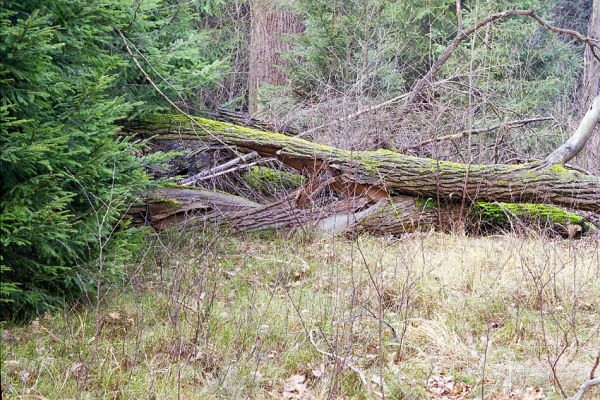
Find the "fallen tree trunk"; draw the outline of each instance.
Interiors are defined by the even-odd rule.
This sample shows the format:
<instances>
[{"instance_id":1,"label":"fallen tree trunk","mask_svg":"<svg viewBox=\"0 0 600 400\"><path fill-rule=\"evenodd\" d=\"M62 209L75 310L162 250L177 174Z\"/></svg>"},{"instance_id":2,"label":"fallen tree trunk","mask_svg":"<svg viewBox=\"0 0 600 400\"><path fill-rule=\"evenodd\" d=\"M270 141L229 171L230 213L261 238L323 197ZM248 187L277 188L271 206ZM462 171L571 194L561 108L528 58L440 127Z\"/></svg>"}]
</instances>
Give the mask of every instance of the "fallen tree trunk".
<instances>
[{"instance_id":1,"label":"fallen tree trunk","mask_svg":"<svg viewBox=\"0 0 600 400\"><path fill-rule=\"evenodd\" d=\"M368 233L397 235L409 232L437 229L452 230L455 224L466 224L481 231L514 230L516 224L539 228L567 237L579 236L595 230L593 225L580 216L549 205L476 202L463 218L461 207L456 204L438 204L432 199L424 199L411 196L395 196L389 199L382 199L373 205L367 197L351 197L320 206L301 207L299 201L305 188L301 188L285 198L265 206L234 195L184 187L169 187L158 190L146 198L144 206L132 208L130 212L138 221L148 223L158 230L183 223L190 225L207 222L225 224L234 231L244 232L258 230L312 228L331 233ZM314 196L323 189L324 185L310 194Z\"/></svg>"},{"instance_id":2,"label":"fallen tree trunk","mask_svg":"<svg viewBox=\"0 0 600 400\"><path fill-rule=\"evenodd\" d=\"M266 132L196 117L193 122L187 117L169 115L147 122L131 124L124 130L145 136L154 136L154 140L198 140L223 143L246 152L254 151L263 156L273 157L298 170L311 174L326 171L337 179L338 189L354 195L367 195L373 202L396 195L410 195L436 199L441 202L503 201L508 202L547 203L600 213L600 177L585 174L558 164L546 169L541 161L518 165L469 165L409 156L387 150L352 152L270 132Z\"/></svg>"}]
</instances>

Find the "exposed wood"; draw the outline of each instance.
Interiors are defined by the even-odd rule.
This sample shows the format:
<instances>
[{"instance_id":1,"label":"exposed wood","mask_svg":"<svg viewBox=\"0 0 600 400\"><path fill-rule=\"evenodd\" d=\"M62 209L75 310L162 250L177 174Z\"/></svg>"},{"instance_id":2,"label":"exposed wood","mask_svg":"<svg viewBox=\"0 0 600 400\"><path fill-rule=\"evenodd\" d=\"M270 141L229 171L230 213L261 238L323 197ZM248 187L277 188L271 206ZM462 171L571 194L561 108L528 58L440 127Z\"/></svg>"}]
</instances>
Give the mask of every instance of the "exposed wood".
<instances>
[{"instance_id":1,"label":"exposed wood","mask_svg":"<svg viewBox=\"0 0 600 400\"><path fill-rule=\"evenodd\" d=\"M229 170L241 162L244 162L255 159L260 157L257 152L251 152L235 158L231 160L213 168L206 170L194 175L184 179L180 183L181 186L188 186L192 185L197 182L214 177L218 174L224 171Z\"/></svg>"},{"instance_id":2,"label":"exposed wood","mask_svg":"<svg viewBox=\"0 0 600 400\"><path fill-rule=\"evenodd\" d=\"M583 400L585 395L592 387L600 385L600 378L594 378L596 379L591 379L583 383L580 388L576 395L571 399L573 400Z\"/></svg>"},{"instance_id":3,"label":"exposed wood","mask_svg":"<svg viewBox=\"0 0 600 400\"><path fill-rule=\"evenodd\" d=\"M365 206L369 200L363 197L361 198L350 198L337 201L319 207L299 208L289 198L261 208L257 210L248 210L245 212L228 219L233 229L239 231L247 231L269 229L286 229L304 227L315 227L319 228L319 222L328 218L333 215L347 215L352 214L355 210Z\"/></svg>"},{"instance_id":4,"label":"exposed wood","mask_svg":"<svg viewBox=\"0 0 600 400\"><path fill-rule=\"evenodd\" d=\"M363 196L334 199L323 204L312 201L300 203L301 193L310 198L316 196L326 186L332 187L331 180L325 180L322 185L309 185L276 202L264 206L240 197L223 193L189 189L184 187L170 187L155 192L147 198L145 206L134 208L129 212L140 222L148 223L158 230L182 223L189 225L201 223L225 223L228 228L240 232L272 229L289 230L310 228L333 234L346 233L365 233L398 235L410 232L432 230L449 230L466 227L480 231L500 231L524 226L542 229L547 232L567 237L581 236L594 231L594 227L583 218L552 206L530 204L478 203L465 215L461 215L460 204L438 204L432 199L424 199L411 196L394 196L389 199L382 199L374 204L369 197ZM312 193L303 193L307 190L316 190Z\"/></svg>"},{"instance_id":5,"label":"exposed wood","mask_svg":"<svg viewBox=\"0 0 600 400\"><path fill-rule=\"evenodd\" d=\"M196 216L202 216L203 220L218 221L226 216L230 218L248 209L256 209L262 206L245 198L224 193L198 189L192 189L180 187L158 189L144 197L144 206L133 207L129 210L129 214L139 221L143 221L158 229L169 227L190 219Z\"/></svg>"},{"instance_id":6,"label":"exposed wood","mask_svg":"<svg viewBox=\"0 0 600 400\"><path fill-rule=\"evenodd\" d=\"M314 143L305 140L268 132L264 132L199 118L194 123L205 128L197 131L186 117L166 116L160 120L148 123L139 123L126 128L142 135L158 135L156 139L197 139L208 141L218 140L248 152L255 151L262 156L273 157L298 170L308 172L325 168L352 191L359 192L368 190L375 196L383 197L401 194L434 198L450 202L459 202L464 198L469 201L477 200L518 202L547 203L596 212L600 212L600 177L588 175L562 166L555 166L549 169L543 168L541 163L530 163L519 165L468 165L409 156L386 150L354 152Z\"/></svg>"}]
</instances>

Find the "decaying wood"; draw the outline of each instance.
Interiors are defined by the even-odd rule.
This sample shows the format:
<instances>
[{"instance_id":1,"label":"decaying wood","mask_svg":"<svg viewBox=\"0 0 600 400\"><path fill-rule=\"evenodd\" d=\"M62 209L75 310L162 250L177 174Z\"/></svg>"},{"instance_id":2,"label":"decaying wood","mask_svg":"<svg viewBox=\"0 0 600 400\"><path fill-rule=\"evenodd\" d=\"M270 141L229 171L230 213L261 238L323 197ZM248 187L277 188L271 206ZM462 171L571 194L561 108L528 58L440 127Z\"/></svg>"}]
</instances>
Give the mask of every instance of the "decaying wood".
<instances>
[{"instance_id":1,"label":"decaying wood","mask_svg":"<svg viewBox=\"0 0 600 400\"><path fill-rule=\"evenodd\" d=\"M232 170L232 168L243 162L259 158L259 154L255 152L251 152L231 160L222 164L189 177L184 179L180 183L180 185L185 186L190 186L202 180L209 179L209 178L219 176L219 174L225 171Z\"/></svg>"},{"instance_id":2,"label":"decaying wood","mask_svg":"<svg viewBox=\"0 0 600 400\"><path fill-rule=\"evenodd\" d=\"M434 198L446 202L474 201L479 200L554 204L566 207L595 212L600 212L600 177L589 175L558 165L543 169L544 163L538 162L516 165L469 165L409 156L387 150L354 152L317 144L305 140L204 119L196 117L193 124L186 118L171 116L150 122L131 125L126 129L136 134L154 136L155 140L166 139L197 139L210 142L218 140L245 152L256 151L260 156L273 157L298 170L309 173L326 168L350 192L367 194L373 201L399 194ZM194 125L202 126L202 130L194 129Z\"/></svg>"},{"instance_id":3,"label":"decaying wood","mask_svg":"<svg viewBox=\"0 0 600 400\"><path fill-rule=\"evenodd\" d=\"M184 187L169 187L157 191L147 197L145 206L132 209L130 213L139 221L148 223L158 230L185 222L186 226L208 223L223 223L231 230L241 232L270 229L287 230L310 228L329 233L366 233L399 235L410 232L434 230L452 230L457 227L472 226L484 231L490 230L495 231L514 228L514 224L543 228L552 233L567 237L581 236L594 229L592 225L584 219L551 206L518 204L480 203L463 216L460 204L438 204L432 199L423 199L412 196L395 196L389 199L382 199L373 204L367 196L351 197L334 200L325 204L318 204L313 197L318 195L325 188L334 188L331 179L319 185L306 185L284 198L265 206L234 195Z\"/></svg>"},{"instance_id":4,"label":"decaying wood","mask_svg":"<svg viewBox=\"0 0 600 400\"><path fill-rule=\"evenodd\" d=\"M261 205L248 199L230 194L199 189L193 189L181 187L160 188L149 194L143 200L145 205L131 208L128 212L139 221L143 221L158 229L164 228L175 225L195 217L200 217L202 220L216 222L226 217L230 218L249 209L259 209Z\"/></svg>"}]
</instances>

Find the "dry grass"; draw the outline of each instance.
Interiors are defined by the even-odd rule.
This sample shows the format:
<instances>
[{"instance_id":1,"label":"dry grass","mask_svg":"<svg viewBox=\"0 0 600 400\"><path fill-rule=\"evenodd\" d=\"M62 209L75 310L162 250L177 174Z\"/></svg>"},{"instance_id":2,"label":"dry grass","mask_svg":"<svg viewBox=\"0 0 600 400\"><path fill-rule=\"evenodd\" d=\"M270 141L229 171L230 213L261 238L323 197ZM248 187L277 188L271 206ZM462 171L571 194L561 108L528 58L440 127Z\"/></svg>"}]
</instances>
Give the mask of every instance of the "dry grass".
<instances>
[{"instance_id":1,"label":"dry grass","mask_svg":"<svg viewBox=\"0 0 600 400\"><path fill-rule=\"evenodd\" d=\"M180 399L215 398L376 398L383 380L386 399L479 398L488 398L539 386L547 398L560 398L560 389L553 377L551 364L565 393L572 395L588 375L600 342L600 247L598 241L571 241L505 236L480 238L434 234L388 239L365 236L355 240L301 235L284 238L271 233L241 237L218 237L208 231L171 232L152 239L137 271L132 271L128 285L112 289L103 301L99 347L95 350L96 309L82 304L57 316L42 318L25 327L4 327L2 346L2 391L7 398L117 398ZM357 371L362 373L367 385L362 382Z\"/></svg>"}]
</instances>

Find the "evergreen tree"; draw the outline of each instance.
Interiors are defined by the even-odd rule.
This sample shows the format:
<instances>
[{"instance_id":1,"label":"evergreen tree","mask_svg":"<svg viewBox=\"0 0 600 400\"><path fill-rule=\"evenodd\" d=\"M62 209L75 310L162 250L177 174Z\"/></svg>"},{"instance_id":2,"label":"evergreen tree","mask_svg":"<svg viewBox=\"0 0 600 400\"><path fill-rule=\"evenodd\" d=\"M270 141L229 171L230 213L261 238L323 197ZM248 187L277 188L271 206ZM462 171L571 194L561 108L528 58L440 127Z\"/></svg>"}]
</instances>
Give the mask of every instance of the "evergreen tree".
<instances>
[{"instance_id":1,"label":"evergreen tree","mask_svg":"<svg viewBox=\"0 0 600 400\"><path fill-rule=\"evenodd\" d=\"M142 167L147 160L134 158L135 145L117 135L118 121L133 116L166 109L164 100L157 96L133 65L116 30L125 32L138 56L167 94L185 103L192 101L197 87L219 80L219 71L226 71L226 63L203 55L203 34L193 27L193 4L153 0L104 2L83 0L15 0L3 2L0 11L2 30L0 39L1 155L1 249L0 318L21 317L54 309L69 299L94 289L98 280L110 281L122 275L135 247L135 242L121 217L136 196L149 183Z\"/></svg>"}]
</instances>

